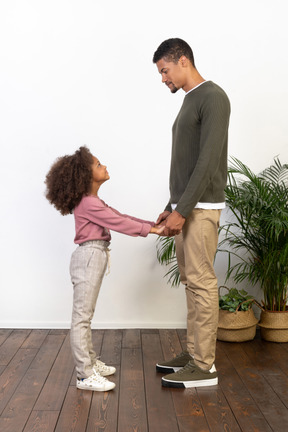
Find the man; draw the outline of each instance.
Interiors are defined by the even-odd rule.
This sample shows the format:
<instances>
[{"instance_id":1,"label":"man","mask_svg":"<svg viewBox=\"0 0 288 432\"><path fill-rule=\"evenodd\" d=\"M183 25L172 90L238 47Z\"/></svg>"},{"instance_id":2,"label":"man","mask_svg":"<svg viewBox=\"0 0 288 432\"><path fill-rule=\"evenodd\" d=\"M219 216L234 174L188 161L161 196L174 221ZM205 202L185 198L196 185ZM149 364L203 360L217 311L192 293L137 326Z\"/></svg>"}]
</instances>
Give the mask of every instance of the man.
<instances>
[{"instance_id":1,"label":"man","mask_svg":"<svg viewBox=\"0 0 288 432\"><path fill-rule=\"evenodd\" d=\"M154 53L153 61L162 77L162 82L166 84L172 93L176 93L181 87L186 93L182 106L174 123L172 131L172 150L170 174L170 200L164 211L158 218L157 223L165 224L164 236L175 236L176 252L181 281L186 286L187 312L187 351L182 352L170 361L159 362L156 367L157 371L169 374L162 378L162 385L168 387L198 387L218 384L217 372L214 363L216 346L219 304L217 280L213 266L218 240L218 232L221 209L225 207L225 199L224 190L227 178L227 148L230 105L227 95L221 88L211 81L205 81L196 68L192 50L186 42L178 38L165 40Z\"/></svg>"}]
</instances>

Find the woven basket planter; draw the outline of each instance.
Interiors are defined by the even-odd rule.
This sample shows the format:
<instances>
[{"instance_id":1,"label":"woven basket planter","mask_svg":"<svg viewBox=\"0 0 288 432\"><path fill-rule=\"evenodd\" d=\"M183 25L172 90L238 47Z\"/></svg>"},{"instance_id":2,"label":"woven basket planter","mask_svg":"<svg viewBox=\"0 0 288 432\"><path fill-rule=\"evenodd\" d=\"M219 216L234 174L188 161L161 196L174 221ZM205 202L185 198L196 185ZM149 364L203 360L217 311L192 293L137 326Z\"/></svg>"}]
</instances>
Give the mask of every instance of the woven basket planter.
<instances>
[{"instance_id":1,"label":"woven basket planter","mask_svg":"<svg viewBox=\"0 0 288 432\"><path fill-rule=\"evenodd\" d=\"M254 339L256 332L256 326L258 322L256 318L252 309L246 311L242 311L230 312L225 310L219 309L219 318L217 334L217 339L222 341L231 342L241 342L248 341Z\"/></svg>"},{"instance_id":2,"label":"woven basket planter","mask_svg":"<svg viewBox=\"0 0 288 432\"><path fill-rule=\"evenodd\" d=\"M274 342L288 342L288 311L284 312L279 312L263 311L262 309L259 325L261 330L261 336L264 340Z\"/></svg>"}]
</instances>

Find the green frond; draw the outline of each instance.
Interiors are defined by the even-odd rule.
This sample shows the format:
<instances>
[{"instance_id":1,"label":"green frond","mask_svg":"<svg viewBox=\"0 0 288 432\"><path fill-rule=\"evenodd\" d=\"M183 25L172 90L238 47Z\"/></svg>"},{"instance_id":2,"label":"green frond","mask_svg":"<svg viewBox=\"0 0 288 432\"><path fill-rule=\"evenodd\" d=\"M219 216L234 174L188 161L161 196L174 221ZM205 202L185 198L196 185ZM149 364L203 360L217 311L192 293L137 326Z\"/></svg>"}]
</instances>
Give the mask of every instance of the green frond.
<instances>
[{"instance_id":1,"label":"green frond","mask_svg":"<svg viewBox=\"0 0 288 432\"><path fill-rule=\"evenodd\" d=\"M282 308L287 300L288 264L288 164L282 165L279 158L275 158L272 165L257 175L252 172L250 168L236 158L231 158L231 162L228 172L228 183L225 191L227 205L231 212L231 220L219 229L222 237L218 248L219 252L225 251L228 255L228 267L226 275L227 278L233 277L236 282L247 280L253 284L260 283L264 294L264 303L267 308Z\"/></svg>"},{"instance_id":2,"label":"green frond","mask_svg":"<svg viewBox=\"0 0 288 432\"><path fill-rule=\"evenodd\" d=\"M168 283L171 283L172 286L178 286L180 283L180 276L176 256L175 242L174 237L163 237L159 236L156 242L157 258L159 263L163 265L168 265L169 269L165 275L165 277L168 277Z\"/></svg>"}]
</instances>

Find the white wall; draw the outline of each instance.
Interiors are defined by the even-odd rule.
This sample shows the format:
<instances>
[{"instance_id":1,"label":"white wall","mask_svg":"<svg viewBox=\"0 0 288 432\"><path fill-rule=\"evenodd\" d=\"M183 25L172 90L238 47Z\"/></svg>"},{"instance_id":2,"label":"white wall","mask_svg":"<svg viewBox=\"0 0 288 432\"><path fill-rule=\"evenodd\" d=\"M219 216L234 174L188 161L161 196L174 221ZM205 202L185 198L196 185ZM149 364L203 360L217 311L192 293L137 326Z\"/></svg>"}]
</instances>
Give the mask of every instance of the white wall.
<instances>
[{"instance_id":1,"label":"white wall","mask_svg":"<svg viewBox=\"0 0 288 432\"><path fill-rule=\"evenodd\" d=\"M69 277L69 260L73 249L74 228L72 216L62 217L44 198L44 178L56 157L73 152L84 143L108 166L111 180L102 187L101 198L121 211L145 218L155 220L168 199L168 182L172 123L184 96L182 90L173 96L162 83L152 59L153 53L163 40L170 37L181 37L191 44L199 71L207 79L212 79L226 90L231 100L230 154L240 158L257 172L271 163L277 154L284 163L288 160L287 83L288 70L287 55L287 34L285 0L248 0L237 2L229 0L185 1L155 1L113 0L105 2L94 0L10 0L0 2L0 82L1 156L0 160L1 208L1 272L0 327L69 328L72 302L72 290ZM163 277L165 270L156 261L155 235L148 238L132 238L115 233L112 242L111 274L104 279L92 326L105 328L122 327L184 327L186 307L183 288L171 288ZM216 269L221 284L224 279L226 265L223 257L217 257Z\"/></svg>"}]
</instances>

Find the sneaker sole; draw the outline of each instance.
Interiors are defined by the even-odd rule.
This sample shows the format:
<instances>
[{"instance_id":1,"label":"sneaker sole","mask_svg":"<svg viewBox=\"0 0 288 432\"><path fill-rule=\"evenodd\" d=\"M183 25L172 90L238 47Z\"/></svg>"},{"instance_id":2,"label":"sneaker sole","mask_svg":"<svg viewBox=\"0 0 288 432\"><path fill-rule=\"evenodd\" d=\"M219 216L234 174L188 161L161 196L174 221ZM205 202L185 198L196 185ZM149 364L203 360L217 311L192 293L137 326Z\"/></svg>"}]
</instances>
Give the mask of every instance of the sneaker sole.
<instances>
[{"instance_id":1,"label":"sneaker sole","mask_svg":"<svg viewBox=\"0 0 288 432\"><path fill-rule=\"evenodd\" d=\"M200 387L213 386L218 385L218 378L214 378L205 380L193 381L175 381L164 379L162 377L162 385L163 387L182 388L193 388Z\"/></svg>"},{"instance_id":2,"label":"sneaker sole","mask_svg":"<svg viewBox=\"0 0 288 432\"><path fill-rule=\"evenodd\" d=\"M156 365L156 371L158 372L167 374L177 372L181 369L183 368L181 367L177 367L165 366L157 364Z\"/></svg>"},{"instance_id":3,"label":"sneaker sole","mask_svg":"<svg viewBox=\"0 0 288 432\"><path fill-rule=\"evenodd\" d=\"M104 392L109 391L115 388L116 385L113 383L115 385L110 385L106 387L108 388L102 388L104 387L98 388L100 387L96 388L91 386L92 387L84 386L80 386L82 385L77 383L76 386L78 389L83 390L96 391L100 392Z\"/></svg>"}]
</instances>

